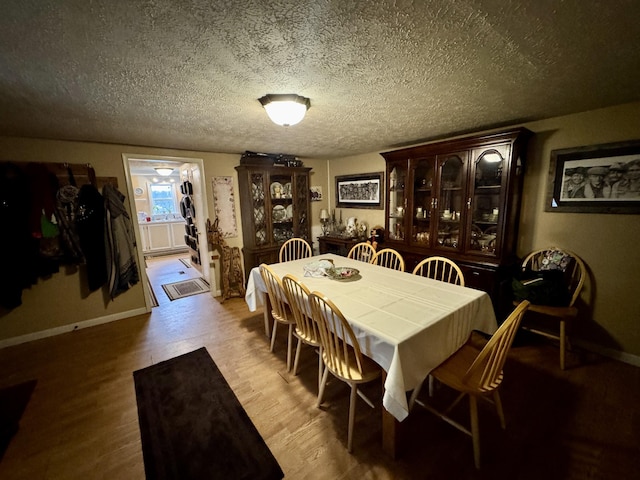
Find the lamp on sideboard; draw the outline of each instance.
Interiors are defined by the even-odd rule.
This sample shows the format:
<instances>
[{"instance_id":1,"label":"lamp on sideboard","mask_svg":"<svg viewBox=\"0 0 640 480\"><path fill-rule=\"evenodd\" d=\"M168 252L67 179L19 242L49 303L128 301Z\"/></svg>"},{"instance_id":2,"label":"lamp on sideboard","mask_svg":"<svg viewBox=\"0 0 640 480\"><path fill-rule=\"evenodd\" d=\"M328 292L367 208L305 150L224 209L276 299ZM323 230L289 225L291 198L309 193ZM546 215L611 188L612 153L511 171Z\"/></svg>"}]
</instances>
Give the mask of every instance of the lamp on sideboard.
<instances>
[{"instance_id":1,"label":"lamp on sideboard","mask_svg":"<svg viewBox=\"0 0 640 480\"><path fill-rule=\"evenodd\" d=\"M330 217L328 211L325 209L321 209L320 215L320 219L322 228L322 236L326 236L328 232L328 228Z\"/></svg>"}]
</instances>

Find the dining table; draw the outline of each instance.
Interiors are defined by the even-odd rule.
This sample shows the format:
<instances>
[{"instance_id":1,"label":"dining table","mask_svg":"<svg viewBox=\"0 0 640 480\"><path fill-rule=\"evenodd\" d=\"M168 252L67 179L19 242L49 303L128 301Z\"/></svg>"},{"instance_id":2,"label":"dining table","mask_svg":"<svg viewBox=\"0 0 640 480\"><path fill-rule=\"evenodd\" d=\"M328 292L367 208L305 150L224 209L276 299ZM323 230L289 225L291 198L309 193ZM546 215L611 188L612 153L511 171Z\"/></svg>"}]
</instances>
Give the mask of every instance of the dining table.
<instances>
[{"instance_id":1,"label":"dining table","mask_svg":"<svg viewBox=\"0 0 640 480\"><path fill-rule=\"evenodd\" d=\"M430 372L463 345L473 330L492 334L498 327L491 300L486 292L391 269L333 254L322 254L317 256L269 265L280 278L287 274L293 275L312 291L320 292L334 302L352 327L363 353L378 363L383 370L383 414L382 429L384 450L395 458L398 454L400 443L397 425L409 416L409 404L407 393L420 386ZM270 309L266 288L259 272L259 267L254 267L248 278L245 299L250 311L257 311L260 306L264 308L265 331L268 336L271 322ZM359 273L348 279L335 279L322 273L317 265L326 265L327 261L336 267L346 267L357 269Z\"/></svg>"}]
</instances>

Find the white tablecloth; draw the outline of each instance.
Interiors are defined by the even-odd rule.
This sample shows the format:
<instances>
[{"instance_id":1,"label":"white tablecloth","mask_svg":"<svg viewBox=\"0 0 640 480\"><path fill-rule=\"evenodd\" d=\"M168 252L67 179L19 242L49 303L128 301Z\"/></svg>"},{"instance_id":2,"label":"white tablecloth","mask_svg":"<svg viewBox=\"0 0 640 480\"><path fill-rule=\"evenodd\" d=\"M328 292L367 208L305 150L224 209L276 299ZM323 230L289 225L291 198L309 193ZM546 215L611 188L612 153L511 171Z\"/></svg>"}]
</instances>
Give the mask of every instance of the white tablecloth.
<instances>
[{"instance_id":1,"label":"white tablecloth","mask_svg":"<svg viewBox=\"0 0 640 480\"><path fill-rule=\"evenodd\" d=\"M460 347L474 329L492 334L498 327L490 298L485 292L458 286L330 254L324 254L315 257L270 265L281 279L287 273L295 276L311 290L323 293L337 305L351 325L365 354L376 361L387 372L383 405L396 418L401 421L409 415L406 392L413 389L437 366ZM321 278L305 277L303 266L319 259L332 259L336 267L349 266L360 270L361 279L354 281L338 281L325 277ZM245 299L251 312L263 305L265 288L258 267L250 272Z\"/></svg>"}]
</instances>

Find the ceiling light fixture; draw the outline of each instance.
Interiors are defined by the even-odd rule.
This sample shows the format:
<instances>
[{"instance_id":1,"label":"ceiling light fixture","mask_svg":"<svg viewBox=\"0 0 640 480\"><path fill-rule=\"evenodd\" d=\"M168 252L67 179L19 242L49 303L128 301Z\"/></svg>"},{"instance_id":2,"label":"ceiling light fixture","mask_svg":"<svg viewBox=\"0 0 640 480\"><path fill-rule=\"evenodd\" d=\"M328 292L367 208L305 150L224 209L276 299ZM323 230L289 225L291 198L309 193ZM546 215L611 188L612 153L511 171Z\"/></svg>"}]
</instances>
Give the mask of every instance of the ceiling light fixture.
<instances>
[{"instance_id":1,"label":"ceiling light fixture","mask_svg":"<svg viewBox=\"0 0 640 480\"><path fill-rule=\"evenodd\" d=\"M282 126L291 126L300 122L304 117L307 111L310 107L310 99L294 94L268 94L259 99L260 102L265 109L270 119L275 123Z\"/></svg>"},{"instance_id":2,"label":"ceiling light fixture","mask_svg":"<svg viewBox=\"0 0 640 480\"><path fill-rule=\"evenodd\" d=\"M154 168L157 173L162 176L168 176L172 174L174 170L173 168L165 167L157 167L155 168Z\"/></svg>"}]
</instances>

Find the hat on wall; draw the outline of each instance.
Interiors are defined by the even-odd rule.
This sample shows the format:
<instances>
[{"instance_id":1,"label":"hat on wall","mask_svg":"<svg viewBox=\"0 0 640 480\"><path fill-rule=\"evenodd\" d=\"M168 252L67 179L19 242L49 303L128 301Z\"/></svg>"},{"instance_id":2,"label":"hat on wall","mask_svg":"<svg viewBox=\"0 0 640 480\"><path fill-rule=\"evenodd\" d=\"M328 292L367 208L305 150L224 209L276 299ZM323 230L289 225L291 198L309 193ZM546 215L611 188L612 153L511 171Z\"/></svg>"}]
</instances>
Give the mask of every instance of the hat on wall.
<instances>
[{"instance_id":1,"label":"hat on wall","mask_svg":"<svg viewBox=\"0 0 640 480\"><path fill-rule=\"evenodd\" d=\"M609 171L620 171L625 172L627 169L626 165L625 165L621 163L614 163L609 167Z\"/></svg>"},{"instance_id":2,"label":"hat on wall","mask_svg":"<svg viewBox=\"0 0 640 480\"><path fill-rule=\"evenodd\" d=\"M609 170L605 167L596 166L589 169L587 173L589 174L587 175L599 175L606 176Z\"/></svg>"},{"instance_id":3,"label":"hat on wall","mask_svg":"<svg viewBox=\"0 0 640 480\"><path fill-rule=\"evenodd\" d=\"M583 167L577 167L575 168L571 168L566 170L566 174L567 176L571 176L575 174L579 174L585 176L587 172L587 169Z\"/></svg>"}]
</instances>

